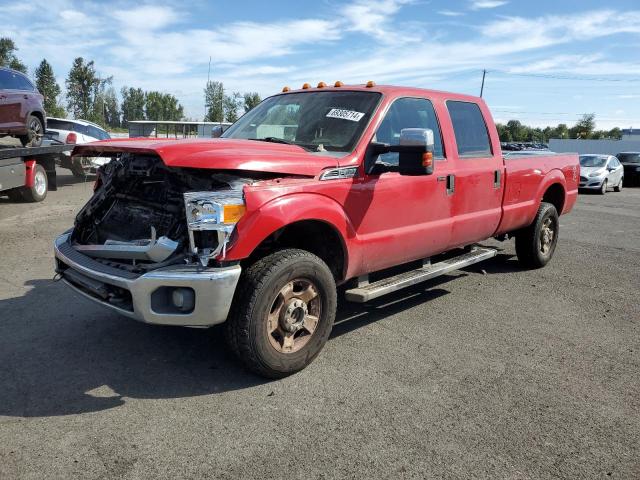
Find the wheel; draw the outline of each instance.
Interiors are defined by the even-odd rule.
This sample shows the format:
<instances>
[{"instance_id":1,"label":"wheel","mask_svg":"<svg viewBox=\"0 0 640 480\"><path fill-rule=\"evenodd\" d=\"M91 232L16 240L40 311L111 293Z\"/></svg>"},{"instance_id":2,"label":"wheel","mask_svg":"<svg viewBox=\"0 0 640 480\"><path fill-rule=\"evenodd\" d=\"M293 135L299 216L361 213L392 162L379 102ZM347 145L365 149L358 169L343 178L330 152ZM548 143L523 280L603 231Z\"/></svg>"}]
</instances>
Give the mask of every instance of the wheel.
<instances>
[{"instance_id":1,"label":"wheel","mask_svg":"<svg viewBox=\"0 0 640 480\"><path fill-rule=\"evenodd\" d=\"M77 178L85 180L89 174L89 169L84 167L82 164L78 164L78 163L74 161L71 168L71 171L74 177Z\"/></svg>"},{"instance_id":2,"label":"wheel","mask_svg":"<svg viewBox=\"0 0 640 480\"><path fill-rule=\"evenodd\" d=\"M42 145L44 130L41 120L37 117L33 115L29 115L27 119L27 128L28 132L27 135L20 136L18 137L24 147L30 146L31 147L38 147Z\"/></svg>"},{"instance_id":3,"label":"wheel","mask_svg":"<svg viewBox=\"0 0 640 480\"><path fill-rule=\"evenodd\" d=\"M614 191L617 192L621 192L623 188L623 183L624 179L622 176L619 183L615 188L614 186Z\"/></svg>"},{"instance_id":4,"label":"wheel","mask_svg":"<svg viewBox=\"0 0 640 480\"><path fill-rule=\"evenodd\" d=\"M301 370L312 362L326 343L334 322L337 303L337 291L333 276L327 265L318 257L306 251L297 249L287 249L276 252L257 261L244 272L238 285L231 312L226 324L226 339L230 348L249 370L268 378L281 378Z\"/></svg>"},{"instance_id":5,"label":"wheel","mask_svg":"<svg viewBox=\"0 0 640 480\"><path fill-rule=\"evenodd\" d=\"M603 182L601 187L598 193L604 196L607 191L608 185L608 179L605 179Z\"/></svg>"},{"instance_id":6,"label":"wheel","mask_svg":"<svg viewBox=\"0 0 640 480\"><path fill-rule=\"evenodd\" d=\"M41 165L37 164L35 165L34 184L32 188L23 187L22 191L22 195L27 202L41 202L46 198L48 190L48 178L45 169Z\"/></svg>"},{"instance_id":7,"label":"wheel","mask_svg":"<svg viewBox=\"0 0 640 480\"><path fill-rule=\"evenodd\" d=\"M518 259L523 266L531 268L539 268L545 266L553 256L557 242L559 231L559 223L558 214L555 207L551 204L546 202L542 202L539 208L535 219L532 224L516 234L515 246Z\"/></svg>"}]
</instances>

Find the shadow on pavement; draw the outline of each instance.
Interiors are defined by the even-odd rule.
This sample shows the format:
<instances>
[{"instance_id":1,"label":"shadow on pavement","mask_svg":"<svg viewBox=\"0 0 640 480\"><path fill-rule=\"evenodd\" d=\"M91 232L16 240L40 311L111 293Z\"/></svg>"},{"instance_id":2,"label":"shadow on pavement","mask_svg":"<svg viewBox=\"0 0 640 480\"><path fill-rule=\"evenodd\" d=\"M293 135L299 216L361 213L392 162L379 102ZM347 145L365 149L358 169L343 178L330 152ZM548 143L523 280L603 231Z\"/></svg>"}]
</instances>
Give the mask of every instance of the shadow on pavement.
<instances>
[{"instance_id":1,"label":"shadow on pavement","mask_svg":"<svg viewBox=\"0 0 640 480\"><path fill-rule=\"evenodd\" d=\"M212 394L257 386L269 382L244 370L225 346L221 326L206 330L146 325L117 315L76 295L64 284L50 280L34 280L26 284L31 288L25 295L0 301L0 416L33 417L66 415L100 411L123 405L126 397L141 399L178 398ZM345 303L340 304L332 339L364 326L448 293L437 286L461 275L448 275L362 305Z\"/></svg>"}]
</instances>

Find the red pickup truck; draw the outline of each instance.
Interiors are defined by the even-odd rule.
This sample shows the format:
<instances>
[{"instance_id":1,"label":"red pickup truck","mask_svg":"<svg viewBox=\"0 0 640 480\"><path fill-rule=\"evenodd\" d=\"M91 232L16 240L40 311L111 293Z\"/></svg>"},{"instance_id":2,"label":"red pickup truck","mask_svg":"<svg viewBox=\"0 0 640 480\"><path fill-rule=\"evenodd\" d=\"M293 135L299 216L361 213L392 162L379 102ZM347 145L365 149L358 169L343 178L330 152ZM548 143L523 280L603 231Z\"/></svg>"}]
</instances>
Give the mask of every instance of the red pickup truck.
<instances>
[{"instance_id":1,"label":"red pickup truck","mask_svg":"<svg viewBox=\"0 0 640 480\"><path fill-rule=\"evenodd\" d=\"M316 357L329 337L334 320L339 291L350 301L362 302L495 256L497 250L476 245L485 239L515 237L517 255L524 267L543 267L553 255L559 232L558 215L569 212L577 199L579 164L577 155L547 155L504 158L490 112L482 99L470 96L404 87L367 85L347 86L338 81L332 88L322 83L315 88L288 89L267 99L232 125L220 138L205 140L110 140L75 147L74 154L113 158L100 171L93 196L77 215L74 227L55 240L56 270L63 280L83 295L128 316L148 323L206 327L225 322L228 344L245 364L256 373L276 379L304 368Z\"/></svg>"}]
</instances>

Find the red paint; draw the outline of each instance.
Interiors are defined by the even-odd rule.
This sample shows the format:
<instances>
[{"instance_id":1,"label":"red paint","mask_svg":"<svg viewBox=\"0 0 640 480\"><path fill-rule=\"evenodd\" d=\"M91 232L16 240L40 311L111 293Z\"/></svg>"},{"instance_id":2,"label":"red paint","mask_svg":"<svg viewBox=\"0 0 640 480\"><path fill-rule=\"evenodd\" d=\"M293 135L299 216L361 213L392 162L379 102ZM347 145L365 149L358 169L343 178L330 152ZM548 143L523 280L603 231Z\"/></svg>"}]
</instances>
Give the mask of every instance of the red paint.
<instances>
[{"instance_id":1,"label":"red paint","mask_svg":"<svg viewBox=\"0 0 640 480\"><path fill-rule=\"evenodd\" d=\"M378 86L372 88L343 86L335 89L378 91L384 97L354 152L339 158L307 152L296 146L232 139L192 140L162 140L134 139L104 141L76 147L73 153L87 155L104 151L128 151L157 154L170 167L251 170L308 176L260 182L245 188L247 212L237 226L236 239L227 251L226 260L239 260L248 257L260 243L277 230L291 223L304 220L320 220L333 227L340 234L345 250L345 279L435 254L515 230L531 223L548 188L557 183L564 192L563 213L569 212L576 201L579 169L577 155L538 156L503 159L498 136L490 112L482 99L471 96L403 87ZM389 172L378 175L366 175L364 169L365 152L389 105L398 97L428 98L433 104L438 117L447 159L435 161L433 175L412 177ZM494 154L486 158L466 159L458 158L453 129L446 105L447 99L477 103L485 118ZM359 166L357 178L325 181L318 180L322 169L339 166ZM447 175L455 175L455 193L447 196L445 180ZM495 170L500 172L500 186L494 187Z\"/></svg>"},{"instance_id":2,"label":"red paint","mask_svg":"<svg viewBox=\"0 0 640 480\"><path fill-rule=\"evenodd\" d=\"M33 188L35 181L35 170L36 160L31 159L25 161L25 182L24 186L28 188Z\"/></svg>"}]
</instances>

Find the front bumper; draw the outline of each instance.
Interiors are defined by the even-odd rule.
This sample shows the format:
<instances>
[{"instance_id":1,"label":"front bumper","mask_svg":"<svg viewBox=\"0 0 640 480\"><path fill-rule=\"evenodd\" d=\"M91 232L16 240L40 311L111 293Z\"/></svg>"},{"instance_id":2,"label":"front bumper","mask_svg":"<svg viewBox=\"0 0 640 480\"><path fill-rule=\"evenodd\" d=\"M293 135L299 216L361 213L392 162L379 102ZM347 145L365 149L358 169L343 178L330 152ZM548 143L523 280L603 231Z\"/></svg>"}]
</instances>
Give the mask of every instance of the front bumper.
<instances>
[{"instance_id":1,"label":"front bumper","mask_svg":"<svg viewBox=\"0 0 640 480\"><path fill-rule=\"evenodd\" d=\"M602 177L596 177L590 178L580 177L579 189L591 189L598 190L602 187L602 183L606 179Z\"/></svg>"},{"instance_id":2,"label":"front bumper","mask_svg":"<svg viewBox=\"0 0 640 480\"><path fill-rule=\"evenodd\" d=\"M196 327L207 327L224 322L228 315L241 270L239 265L222 268L204 268L199 265L176 265L159 269L140 275L108 266L76 251L69 242L70 232L66 232L55 240L54 245L56 269L65 283L84 296L124 315L146 323ZM176 288L193 289L195 303L189 312L178 312L165 301L166 293Z\"/></svg>"}]
</instances>

